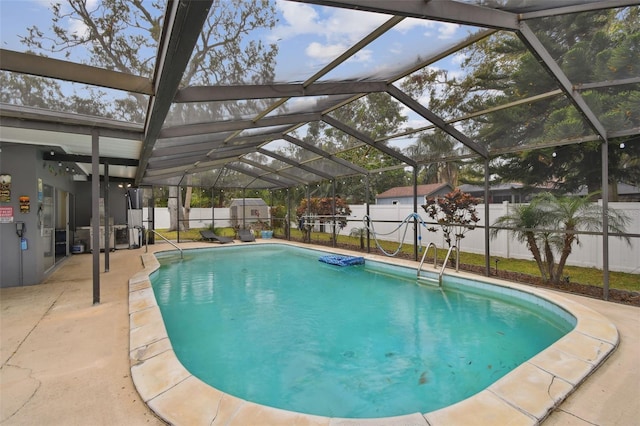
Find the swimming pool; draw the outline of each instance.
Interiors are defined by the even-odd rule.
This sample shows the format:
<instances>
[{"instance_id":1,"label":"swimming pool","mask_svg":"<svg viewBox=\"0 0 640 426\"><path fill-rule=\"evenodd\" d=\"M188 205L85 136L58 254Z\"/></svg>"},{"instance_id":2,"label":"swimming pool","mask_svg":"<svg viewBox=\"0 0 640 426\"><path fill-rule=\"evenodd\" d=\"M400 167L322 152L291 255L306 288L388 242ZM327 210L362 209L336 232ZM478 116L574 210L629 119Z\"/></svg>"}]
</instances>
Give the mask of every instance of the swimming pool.
<instances>
[{"instance_id":1,"label":"swimming pool","mask_svg":"<svg viewBox=\"0 0 640 426\"><path fill-rule=\"evenodd\" d=\"M599 325L596 330L590 330L592 323L583 319L584 310L580 308L578 314L573 313L578 319L575 329L553 346L562 348L561 353L549 348L514 370L485 390L481 390L474 396L452 406L439 409L425 406L414 410L418 413L407 415L414 420L427 419L433 424L438 424L438 419L444 420L443 424L451 424L456 415L466 415L472 412L474 421L482 418L482 409L488 403L492 408L488 412L494 420L502 411L509 412L509 416L522 416L530 420L543 418L550 409L569 393L573 386L583 380L606 356L617 345L617 334L605 320L605 336L596 336L596 341L592 340L598 333L602 334L603 328ZM157 324L160 317L156 302L156 298L149 289L148 272L146 277L142 274L131 281L132 341L132 359L137 361L132 368L132 375L139 391L152 408L164 418L171 418L171 414L160 408L174 399L179 399L185 388L195 386L200 390L199 395L209 394L214 403L210 401L199 409L201 413L207 412L211 415L218 416L223 412L234 417L241 424L246 421L248 413L259 412L261 416L284 416L288 420L281 420L282 423L292 422L291 416L301 416L294 412L274 410L257 404L250 403L214 388L206 386L174 359L171 343L166 337L166 331L159 328ZM539 309L563 312L566 317L563 321L573 316L565 313L576 309L571 303L560 301L561 309L552 303L511 286L499 285L498 293L521 293L525 305L536 299L540 305ZM450 287L448 302L472 294L474 298L484 284L477 284L478 289L468 288L461 292L462 284L457 276L445 279L445 287ZM380 280L389 274L411 274L411 269L383 264L374 264L367 259L368 267L378 265L379 270L374 273ZM173 384L161 383L147 383L151 377L147 373L154 369L152 382L159 376L153 365L166 361L173 366L165 372ZM432 382L431 371L423 375L426 370L418 370L411 381L414 386L421 388ZM380 356L384 362L402 364L403 358L401 351L385 349ZM353 362L362 355L358 349L345 348L341 351L335 351L343 361ZM587 340L583 343L598 343L597 352L590 352L586 358L584 349L575 350L577 340ZM151 257L144 261L154 271L158 266ZM193 404L192 397L194 392L187 392L190 396L179 405ZM519 392L510 394L506 391L516 382ZM483 360L483 368L493 370L498 368ZM236 409L229 411L220 411L222 406L234 405ZM405 281L402 285L417 287L415 282ZM414 312L399 309L405 312L407 317L415 317ZM573 366L570 373L560 371L569 365ZM327 417L310 416L322 423ZM533 399L540 406L535 409L530 408ZM274 296L268 291L261 295L267 298ZM157 295L157 300L161 301L164 296L161 291ZM527 390L527 398L521 398L522 390ZM217 407L215 413L211 413L211 405ZM327 413L331 416L341 417L342 414ZM544 380L540 383L540 377L531 378L537 375L542 375ZM458 409L471 405L474 409ZM514 405L520 407L511 414ZM199 288L200 295L208 293ZM531 392L537 393L541 393L532 398ZM381 415L395 415L399 413L387 413ZM425 291L440 291L431 289L421 289ZM261 246L259 250L266 250L266 246ZM396 366L390 370L402 370ZM418 321L416 326L420 326L423 321ZM400 341L407 340L404 334ZM428 318L423 315L424 319L428 324ZM251 267L255 269L255 263L251 263ZM534 387L528 391L529 384ZM193 414L193 407L188 411ZM235 352L229 349L230 355ZM567 363L567 355L571 357ZM175 351L180 352L176 345ZM514 400L523 399L518 403ZM246 250L250 247L241 247Z\"/></svg>"},{"instance_id":2,"label":"swimming pool","mask_svg":"<svg viewBox=\"0 0 640 426\"><path fill-rule=\"evenodd\" d=\"M432 411L460 401L480 391L569 332L575 324L575 319L561 309L534 303L515 292L510 295L470 286L468 281L445 282L444 289L416 284L415 272L370 261L364 266L339 267L318 262L321 252L282 245L273 244L202 250L180 262L171 254L157 257L162 266L151 280L176 355L189 371L207 383L228 394L268 406L315 415L346 418L390 417L421 411Z\"/></svg>"}]
</instances>

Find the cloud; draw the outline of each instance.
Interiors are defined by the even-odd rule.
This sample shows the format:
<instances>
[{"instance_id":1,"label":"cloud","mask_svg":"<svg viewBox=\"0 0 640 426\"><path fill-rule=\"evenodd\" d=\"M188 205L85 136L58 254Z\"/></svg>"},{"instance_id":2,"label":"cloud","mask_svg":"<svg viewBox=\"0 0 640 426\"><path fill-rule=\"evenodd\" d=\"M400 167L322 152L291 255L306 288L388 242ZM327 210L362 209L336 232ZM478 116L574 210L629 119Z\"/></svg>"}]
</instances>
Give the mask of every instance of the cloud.
<instances>
[{"instance_id":1,"label":"cloud","mask_svg":"<svg viewBox=\"0 0 640 426\"><path fill-rule=\"evenodd\" d=\"M303 34L307 34L316 32L320 32L324 29L316 23L319 19L318 15L312 6L304 4L285 1L277 1L277 7L281 12L285 22L277 26L272 33L270 37L274 40L279 39L283 40L290 39Z\"/></svg>"},{"instance_id":2,"label":"cloud","mask_svg":"<svg viewBox=\"0 0 640 426\"><path fill-rule=\"evenodd\" d=\"M270 36L271 41L284 41L303 36L308 36L313 40L306 49L310 53L318 54L317 45L324 45L330 48L340 46L345 50L388 19L389 16L339 8L315 7L306 4L279 0L275 3L283 18L279 25L274 29Z\"/></svg>"},{"instance_id":3,"label":"cloud","mask_svg":"<svg viewBox=\"0 0 640 426\"><path fill-rule=\"evenodd\" d=\"M469 55L466 53L462 51L458 51L451 56L451 62L459 67Z\"/></svg>"},{"instance_id":4,"label":"cloud","mask_svg":"<svg viewBox=\"0 0 640 426\"><path fill-rule=\"evenodd\" d=\"M89 35L89 29L83 21L79 19L67 18L67 29L70 34L76 34L80 37L85 37ZM86 9L90 12L94 10L99 7L98 0L86 0ZM69 6L63 3L64 13L70 13L72 12Z\"/></svg>"},{"instance_id":5,"label":"cloud","mask_svg":"<svg viewBox=\"0 0 640 426\"><path fill-rule=\"evenodd\" d=\"M460 28L460 24L446 23L438 23L438 31L439 35L438 38L441 39L448 39L453 37L458 29Z\"/></svg>"},{"instance_id":6,"label":"cloud","mask_svg":"<svg viewBox=\"0 0 640 426\"><path fill-rule=\"evenodd\" d=\"M364 63L371 62L373 57L373 51L368 49L363 49L359 51L348 61L360 62Z\"/></svg>"},{"instance_id":7,"label":"cloud","mask_svg":"<svg viewBox=\"0 0 640 426\"><path fill-rule=\"evenodd\" d=\"M346 50L345 46L341 44L323 44L316 42L311 42L305 50L305 54L309 57L314 59L323 61L327 60L331 60L338 56Z\"/></svg>"},{"instance_id":8,"label":"cloud","mask_svg":"<svg viewBox=\"0 0 640 426\"><path fill-rule=\"evenodd\" d=\"M278 71L279 79L291 71L283 65L295 62L302 64L310 70L316 70L339 56L389 19L390 15L333 7L326 7L282 0L276 0L276 7L280 17L278 24L267 36L269 42L277 42L280 48L279 62L283 64L282 69ZM438 45L447 42L439 40L453 39L458 33L459 25L414 18L405 18L389 32L348 59L338 72L349 74L362 73L393 74L400 63L408 63L416 60L415 55L426 55ZM386 60L390 54L396 58L390 63ZM378 64L374 70L370 67L376 63L388 63L384 66ZM362 64L359 70L354 64ZM407 43L407 37L411 37L411 41Z\"/></svg>"},{"instance_id":9,"label":"cloud","mask_svg":"<svg viewBox=\"0 0 640 426\"><path fill-rule=\"evenodd\" d=\"M427 37L431 37L435 33L437 33L439 39L447 39L452 38L460 27L460 25L451 23L432 21L424 19L412 18L407 18L394 27L394 30L404 34L417 28L422 28L426 30L423 34Z\"/></svg>"},{"instance_id":10,"label":"cloud","mask_svg":"<svg viewBox=\"0 0 640 426\"><path fill-rule=\"evenodd\" d=\"M328 37L338 37L341 39L346 39L352 44L358 41L373 30L381 25L390 18L389 16L338 8L333 10L331 14L325 22L325 26L328 32L324 35Z\"/></svg>"}]
</instances>

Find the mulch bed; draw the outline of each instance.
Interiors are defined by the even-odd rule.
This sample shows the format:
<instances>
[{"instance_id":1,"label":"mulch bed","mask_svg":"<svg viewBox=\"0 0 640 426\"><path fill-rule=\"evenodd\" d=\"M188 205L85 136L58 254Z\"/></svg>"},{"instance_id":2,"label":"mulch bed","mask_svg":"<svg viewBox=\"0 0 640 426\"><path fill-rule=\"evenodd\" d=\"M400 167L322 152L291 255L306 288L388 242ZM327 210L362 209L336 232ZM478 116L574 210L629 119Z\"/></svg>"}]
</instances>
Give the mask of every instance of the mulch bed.
<instances>
[{"instance_id":1,"label":"mulch bed","mask_svg":"<svg viewBox=\"0 0 640 426\"><path fill-rule=\"evenodd\" d=\"M571 293L593 298L600 299L604 299L604 291L602 287L572 282L562 282L558 284L553 284L544 281L539 277L529 275L515 272L505 271L498 271L497 277L509 281L527 284L534 286ZM640 292L635 292L610 288L608 296L608 301L640 307ZM460 265L460 269L484 275L485 268L473 265ZM492 271L491 275L496 276L495 271Z\"/></svg>"},{"instance_id":2,"label":"mulch bed","mask_svg":"<svg viewBox=\"0 0 640 426\"><path fill-rule=\"evenodd\" d=\"M602 300L604 291L602 287L572 282L562 282L556 285L544 281L539 277L521 273L508 271L498 271L496 276L495 270L491 270L491 275L509 281L576 294ZM610 288L607 301L640 307L640 292L629 291ZM485 267L483 266L460 264L459 269L481 275L485 275ZM360 250L359 247L345 244L337 244L338 248L359 252L366 252L366 250ZM396 256L408 259L413 259L413 256L405 253L400 253ZM331 243L320 241L312 241L313 244L331 246ZM385 255L372 246L371 252L375 254Z\"/></svg>"}]
</instances>

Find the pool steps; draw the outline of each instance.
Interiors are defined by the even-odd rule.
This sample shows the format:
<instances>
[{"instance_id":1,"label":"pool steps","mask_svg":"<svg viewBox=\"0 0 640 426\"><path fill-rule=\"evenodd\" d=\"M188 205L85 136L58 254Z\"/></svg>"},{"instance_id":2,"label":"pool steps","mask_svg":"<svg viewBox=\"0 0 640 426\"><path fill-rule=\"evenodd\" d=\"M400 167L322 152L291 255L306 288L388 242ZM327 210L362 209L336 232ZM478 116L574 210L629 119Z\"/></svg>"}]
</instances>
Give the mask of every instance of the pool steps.
<instances>
[{"instance_id":1,"label":"pool steps","mask_svg":"<svg viewBox=\"0 0 640 426\"><path fill-rule=\"evenodd\" d=\"M448 261L452 251L455 250L456 252L456 272L460 271L459 270L459 251L455 245L450 247L445 258L438 276L437 280L430 276L421 275L423 265L430 247L434 246L434 269L438 268L437 267L437 247L434 242L430 242L425 250L417 271L417 276L418 280L423 280L442 286L442 277Z\"/></svg>"}]
</instances>

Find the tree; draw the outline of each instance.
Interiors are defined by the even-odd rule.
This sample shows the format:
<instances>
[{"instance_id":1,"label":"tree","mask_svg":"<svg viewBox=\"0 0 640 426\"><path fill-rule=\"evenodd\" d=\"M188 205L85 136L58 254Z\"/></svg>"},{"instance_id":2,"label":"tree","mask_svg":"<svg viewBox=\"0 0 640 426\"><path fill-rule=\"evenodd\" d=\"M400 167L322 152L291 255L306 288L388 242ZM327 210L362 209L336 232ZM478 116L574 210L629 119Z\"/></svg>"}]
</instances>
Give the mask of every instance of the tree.
<instances>
[{"instance_id":1,"label":"tree","mask_svg":"<svg viewBox=\"0 0 640 426\"><path fill-rule=\"evenodd\" d=\"M407 119L402 113L400 104L387 94L381 93L373 93L351 102L332 112L332 117L374 140L384 137L398 130ZM401 166L400 161L366 144L352 136L321 121L309 123L306 133L301 139L306 142L315 145L336 156L368 170L374 170L391 166ZM371 189L369 202L373 201L375 194L395 186L401 186L406 184L406 177L405 170L401 167L395 170L387 171L383 175L370 174L369 184ZM344 198L355 199L362 199L365 192L364 183L359 181L355 184L344 184L338 179L337 184L337 190ZM381 140L380 144L387 144Z\"/></svg>"},{"instance_id":2,"label":"tree","mask_svg":"<svg viewBox=\"0 0 640 426\"><path fill-rule=\"evenodd\" d=\"M512 212L499 218L494 224L494 226L516 228L518 229L513 232L517 241L526 243L527 247L531 252L544 281L548 281L548 275L540 248L540 239L544 240L544 236L536 233L535 228L541 225L545 218L544 211L536 207L534 202L529 204L519 204L514 206ZM491 232L492 237L495 238L501 229L492 227Z\"/></svg>"},{"instance_id":3,"label":"tree","mask_svg":"<svg viewBox=\"0 0 640 426\"><path fill-rule=\"evenodd\" d=\"M27 35L21 38L22 43L40 55L49 52L65 52L66 56L91 65L142 76L153 76L158 42L162 33L163 3L137 0L104 0L94 7L86 0L68 0L51 4L52 18L50 31L46 32L36 26L30 27ZM273 81L277 44L266 45L258 40L246 40L246 35L256 30L273 27L276 22L274 6L267 0L237 0L232 2L216 2L204 25L202 34L183 75L182 86L233 84L248 80L257 83L267 83ZM129 93L126 97L114 100L101 96L101 90L90 88L91 95L88 102L77 95L66 100L70 111L95 113L107 111L112 118L143 123L148 101L145 95ZM208 120L224 112L236 116L246 110L255 110L256 100L244 103L181 104L173 108L167 124L182 124ZM182 216L187 224L189 199L178 197L178 188L170 187L169 201L174 200L178 205L169 207L174 216L185 205ZM70 32L65 26L69 20L82 23L86 31ZM83 51L82 57L77 57L77 51ZM177 218L171 221L177 225Z\"/></svg>"},{"instance_id":4,"label":"tree","mask_svg":"<svg viewBox=\"0 0 640 426\"><path fill-rule=\"evenodd\" d=\"M574 106L562 97L548 97L544 99L487 114L474 120L475 128L469 124L474 139L495 149L523 147L522 152L503 155L492 163L493 171L504 181L518 181L530 185L553 185L567 193L586 187L590 193L601 189L601 142L595 142L536 149L535 145L546 145L594 134L588 124ZM622 9L588 12L570 16L557 16L531 21L531 28L574 85L607 81L619 81L637 76L640 59L640 10L636 7ZM497 33L486 40L476 43L465 51L466 58L461 66L468 74L463 80L450 83L458 93L452 98L461 100L459 107L463 113L479 111L496 105L547 92L558 87L514 34ZM582 97L605 128L614 130L631 129L640 126L640 91L632 85L621 84L599 89L581 90ZM623 167L628 157L637 157L640 153L640 147L636 144L623 151L617 148L622 139L609 144L609 193L614 197L617 182L637 182L640 173L637 169Z\"/></svg>"},{"instance_id":5,"label":"tree","mask_svg":"<svg viewBox=\"0 0 640 426\"><path fill-rule=\"evenodd\" d=\"M519 206L513 212L498 219L493 226L516 228L512 230L519 241L526 241L527 245L538 265L543 280L558 284L563 276L563 270L567 260L572 251L573 244L580 244L579 235L574 231L601 231L603 222L601 206L591 201L592 194L586 197L566 196L557 196L549 192L536 195L529 206ZM622 212L612 209L607 212L609 232L622 233L629 220ZM499 229L492 229L492 235L496 236ZM625 237L625 241L629 242L629 238Z\"/></svg>"},{"instance_id":6,"label":"tree","mask_svg":"<svg viewBox=\"0 0 640 426\"><path fill-rule=\"evenodd\" d=\"M331 223L338 226L340 230L347 226L347 217L351 214L351 210L345 199L338 197L312 197L309 199L303 198L296 209L296 213L299 219L299 227L303 232L303 237L308 241L310 234L310 226L313 216L317 216L322 227L326 223Z\"/></svg>"},{"instance_id":7,"label":"tree","mask_svg":"<svg viewBox=\"0 0 640 426\"><path fill-rule=\"evenodd\" d=\"M316 216L320 216L320 223L327 221L327 217L331 217L335 216L340 227L342 230L347 224L346 219L351 213L351 209L344 199L337 197L312 197L309 204L308 199L302 199L296 210L296 213L299 217L311 215ZM335 204L335 212L334 209L334 202Z\"/></svg>"},{"instance_id":8,"label":"tree","mask_svg":"<svg viewBox=\"0 0 640 426\"><path fill-rule=\"evenodd\" d=\"M441 197L428 197L423 208L431 219L437 221L441 228L448 246L451 247L455 241L455 246L460 250L460 241L468 231L475 229L475 224L480 220L475 209L480 200L472 196L457 189ZM428 230L432 232L436 231L436 227L429 227Z\"/></svg>"},{"instance_id":9,"label":"tree","mask_svg":"<svg viewBox=\"0 0 640 426\"><path fill-rule=\"evenodd\" d=\"M364 241L365 236L368 234L368 228L366 227L359 227L355 228L352 228L349 235L353 237L359 238L360 246L361 251L365 248Z\"/></svg>"},{"instance_id":10,"label":"tree","mask_svg":"<svg viewBox=\"0 0 640 426\"><path fill-rule=\"evenodd\" d=\"M449 183L454 187L458 185L458 175L466 168L461 161L446 160L451 157L464 154L465 146L440 129L433 129L428 131L418 133L414 144L405 149L407 154L418 161L428 163L423 166L418 179L422 183ZM415 99L429 99L429 109L445 119L457 118L460 113L461 105L464 105L464 91L459 88L457 78L450 76L447 70L425 67L406 77L401 84L402 89Z\"/></svg>"}]
</instances>

